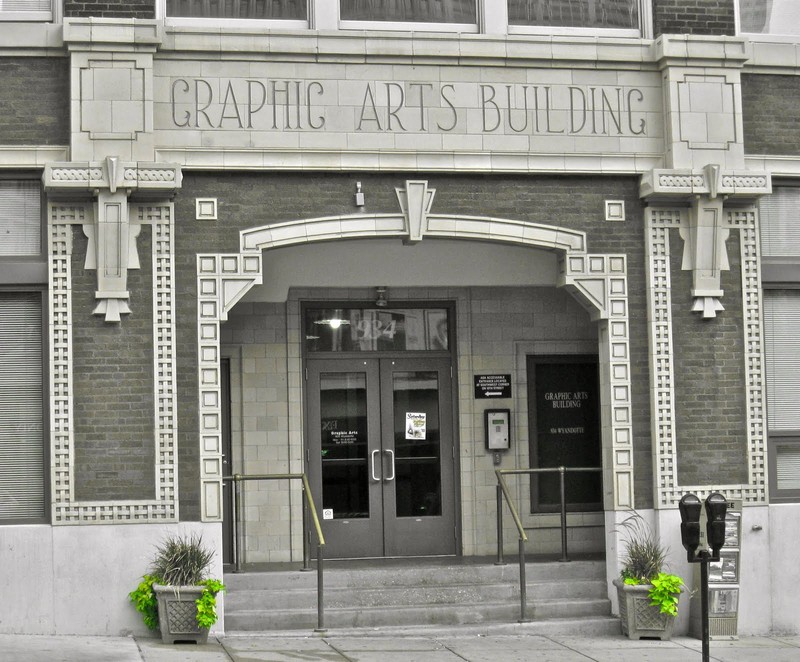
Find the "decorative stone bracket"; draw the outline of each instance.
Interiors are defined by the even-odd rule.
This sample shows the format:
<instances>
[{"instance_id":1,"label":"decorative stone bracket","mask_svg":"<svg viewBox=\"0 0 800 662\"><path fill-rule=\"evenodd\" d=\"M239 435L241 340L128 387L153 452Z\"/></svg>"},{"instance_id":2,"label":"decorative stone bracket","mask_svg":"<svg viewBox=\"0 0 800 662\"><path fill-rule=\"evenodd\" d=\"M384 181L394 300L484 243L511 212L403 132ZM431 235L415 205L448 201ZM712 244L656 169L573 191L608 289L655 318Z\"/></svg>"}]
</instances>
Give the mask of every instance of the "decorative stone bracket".
<instances>
[{"instance_id":1,"label":"decorative stone bracket","mask_svg":"<svg viewBox=\"0 0 800 662\"><path fill-rule=\"evenodd\" d=\"M136 242L141 227L129 219L128 198L132 195L142 198L164 199L172 197L181 184L181 172L178 166L170 164L140 163L120 163L119 157L107 157L104 161L87 163L55 163L47 165L43 177L45 188L50 198L92 196L95 200L95 211L93 223L83 224L83 230L89 241L84 267L97 271L97 288L95 296L98 302L93 314L104 316L106 322L119 322L122 314L129 314L127 282L127 270L140 268Z\"/></svg>"},{"instance_id":2,"label":"decorative stone bracket","mask_svg":"<svg viewBox=\"0 0 800 662\"><path fill-rule=\"evenodd\" d=\"M701 170L655 170L643 176L639 193L649 204L688 207L689 211L680 229L680 235L684 242L682 269L693 272L692 295L695 299L691 311L701 313L704 318L714 318L719 311L724 309L720 301L724 293L721 287L721 272L729 269L726 244L729 234L724 207L725 200L735 199L741 203L753 202L759 196L771 193L771 177L769 173L742 171L723 172L718 164L708 164Z\"/></svg>"}]
</instances>

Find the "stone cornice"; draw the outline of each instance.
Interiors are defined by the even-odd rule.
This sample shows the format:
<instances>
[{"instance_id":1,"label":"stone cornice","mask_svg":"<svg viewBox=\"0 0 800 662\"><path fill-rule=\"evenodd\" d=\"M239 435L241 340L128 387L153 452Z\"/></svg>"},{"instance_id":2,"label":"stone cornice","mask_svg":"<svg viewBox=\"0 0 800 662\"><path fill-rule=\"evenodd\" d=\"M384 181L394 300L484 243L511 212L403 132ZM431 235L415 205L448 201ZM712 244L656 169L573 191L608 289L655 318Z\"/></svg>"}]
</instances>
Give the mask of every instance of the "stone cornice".
<instances>
[{"instance_id":1,"label":"stone cornice","mask_svg":"<svg viewBox=\"0 0 800 662\"><path fill-rule=\"evenodd\" d=\"M438 64L557 67L600 69L608 68L655 69L651 40L574 36L458 34L388 31L346 31L282 30L249 28L221 30L214 26L183 26L167 25L164 29L164 40L159 52L173 52L181 56L202 57L203 53L222 59L283 59L301 61L330 61L352 63Z\"/></svg>"}]
</instances>

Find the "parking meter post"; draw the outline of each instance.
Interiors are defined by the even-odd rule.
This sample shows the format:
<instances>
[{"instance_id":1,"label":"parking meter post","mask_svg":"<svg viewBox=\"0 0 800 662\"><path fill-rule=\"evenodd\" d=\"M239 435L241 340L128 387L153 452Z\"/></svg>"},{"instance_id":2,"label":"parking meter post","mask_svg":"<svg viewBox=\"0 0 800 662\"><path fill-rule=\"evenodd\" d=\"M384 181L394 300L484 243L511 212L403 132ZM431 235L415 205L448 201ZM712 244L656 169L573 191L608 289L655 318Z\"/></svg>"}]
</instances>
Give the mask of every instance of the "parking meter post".
<instances>
[{"instance_id":1,"label":"parking meter post","mask_svg":"<svg viewBox=\"0 0 800 662\"><path fill-rule=\"evenodd\" d=\"M710 648L709 643L710 639L709 622L708 575L708 571L709 555L707 550L702 550L700 554L701 590L701 621L702 643L702 662L710 662Z\"/></svg>"},{"instance_id":2,"label":"parking meter post","mask_svg":"<svg viewBox=\"0 0 800 662\"><path fill-rule=\"evenodd\" d=\"M725 540L725 525L727 506L727 499L717 491L708 496L705 503L707 517L706 542L711 549L700 548L701 536L700 518L702 507L700 499L694 494L686 494L679 500L679 510L681 517L681 535L682 543L687 552L687 560L691 563L700 563L702 662L709 662L710 658L709 642L710 638L709 617L709 562L720 560L720 552Z\"/></svg>"}]
</instances>

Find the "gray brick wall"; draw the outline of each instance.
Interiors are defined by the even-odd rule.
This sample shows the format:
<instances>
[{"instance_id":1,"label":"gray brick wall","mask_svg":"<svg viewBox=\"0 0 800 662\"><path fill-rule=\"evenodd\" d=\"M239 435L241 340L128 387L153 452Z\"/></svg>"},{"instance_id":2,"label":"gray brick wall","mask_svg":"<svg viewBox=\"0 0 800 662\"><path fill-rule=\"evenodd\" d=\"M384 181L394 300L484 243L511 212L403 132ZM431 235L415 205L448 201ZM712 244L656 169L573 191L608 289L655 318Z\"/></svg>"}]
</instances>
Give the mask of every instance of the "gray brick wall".
<instances>
[{"instance_id":1,"label":"gray brick wall","mask_svg":"<svg viewBox=\"0 0 800 662\"><path fill-rule=\"evenodd\" d=\"M75 496L79 500L155 499L155 475L153 461L155 450L154 427L154 382L152 324L152 268L148 256L151 250L151 228L143 225L138 241L141 269L128 272L131 313L119 324L107 324L102 317L91 314L95 306L96 271L83 269L87 241L80 227L73 228L72 282L75 470Z\"/></svg>"},{"instance_id":2,"label":"gray brick wall","mask_svg":"<svg viewBox=\"0 0 800 662\"><path fill-rule=\"evenodd\" d=\"M754 155L800 155L800 132L796 129L800 124L800 79L794 76L742 74L743 141L746 153Z\"/></svg>"},{"instance_id":3,"label":"gray brick wall","mask_svg":"<svg viewBox=\"0 0 800 662\"><path fill-rule=\"evenodd\" d=\"M13 145L68 145L70 137L69 130L69 59L65 57L52 58L34 57L18 58L0 58L0 144Z\"/></svg>"},{"instance_id":4,"label":"gray brick wall","mask_svg":"<svg viewBox=\"0 0 800 662\"><path fill-rule=\"evenodd\" d=\"M731 270L723 273L721 284L724 294L721 302L725 309L714 319L703 319L699 314L691 312L691 272L681 270L683 242L674 230L670 235L672 286L672 322L674 349L674 378L678 459L678 482L682 485L703 485L747 483L747 439L743 321L739 234L733 230L726 244Z\"/></svg>"},{"instance_id":5,"label":"gray brick wall","mask_svg":"<svg viewBox=\"0 0 800 662\"><path fill-rule=\"evenodd\" d=\"M657 37L663 34L681 34L731 36L735 34L735 0L653 0L653 12L654 34Z\"/></svg>"}]
</instances>

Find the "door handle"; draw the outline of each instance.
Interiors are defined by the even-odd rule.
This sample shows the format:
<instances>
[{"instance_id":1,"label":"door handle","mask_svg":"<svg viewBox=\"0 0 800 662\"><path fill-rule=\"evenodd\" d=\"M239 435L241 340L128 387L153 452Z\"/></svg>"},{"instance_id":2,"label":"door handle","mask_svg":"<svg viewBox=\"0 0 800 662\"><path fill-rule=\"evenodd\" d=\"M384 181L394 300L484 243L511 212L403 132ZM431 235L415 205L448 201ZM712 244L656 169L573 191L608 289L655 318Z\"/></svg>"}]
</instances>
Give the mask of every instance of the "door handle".
<instances>
[{"instance_id":1,"label":"door handle","mask_svg":"<svg viewBox=\"0 0 800 662\"><path fill-rule=\"evenodd\" d=\"M395 479L395 469L394 452L388 449L384 451L384 452L389 454L390 458L391 475L386 478L384 481L389 482Z\"/></svg>"},{"instance_id":2,"label":"door handle","mask_svg":"<svg viewBox=\"0 0 800 662\"><path fill-rule=\"evenodd\" d=\"M375 456L381 451L377 450L371 451L371 465L372 479L377 482L381 479L376 475L375 470Z\"/></svg>"}]
</instances>

